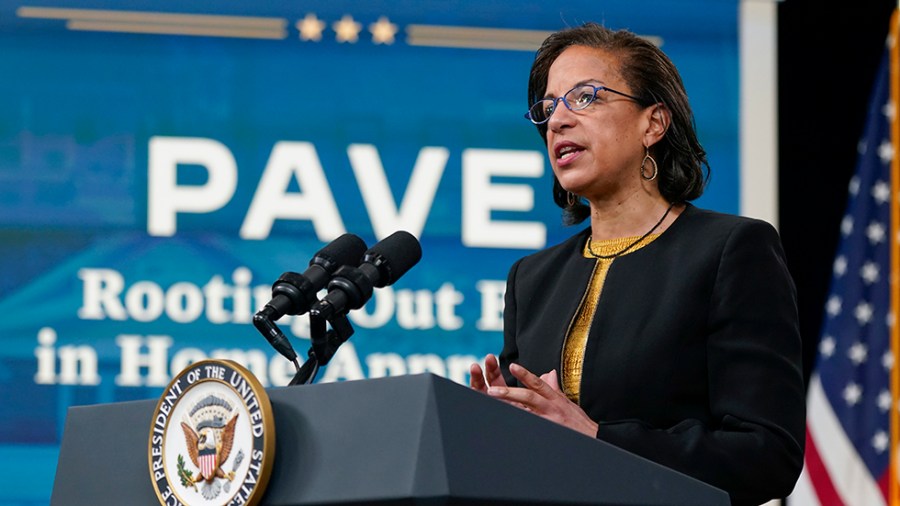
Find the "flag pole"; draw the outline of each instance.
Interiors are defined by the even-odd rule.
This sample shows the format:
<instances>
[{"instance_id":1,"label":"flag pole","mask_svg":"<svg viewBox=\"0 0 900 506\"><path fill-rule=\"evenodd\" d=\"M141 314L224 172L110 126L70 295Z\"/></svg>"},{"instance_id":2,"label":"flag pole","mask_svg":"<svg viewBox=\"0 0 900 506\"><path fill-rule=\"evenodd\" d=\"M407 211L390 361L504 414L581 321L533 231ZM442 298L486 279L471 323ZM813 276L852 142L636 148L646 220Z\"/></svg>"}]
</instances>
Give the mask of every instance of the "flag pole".
<instances>
[{"instance_id":1,"label":"flag pole","mask_svg":"<svg viewBox=\"0 0 900 506\"><path fill-rule=\"evenodd\" d=\"M894 360L891 375L892 406L890 418L891 438L893 449L890 456L889 473L889 506L900 506L900 477L898 477L898 454L900 439L900 413L898 413L900 392L900 340L900 283L900 249L900 203L897 198L900 193L900 141L900 40L898 42L900 17L900 0L891 17L889 30L890 52L890 95L894 113L891 120L891 142L894 149L891 164L892 197L891 204L891 243L890 253L891 275L889 286L891 293L890 299L893 317L891 328L891 347Z\"/></svg>"}]
</instances>

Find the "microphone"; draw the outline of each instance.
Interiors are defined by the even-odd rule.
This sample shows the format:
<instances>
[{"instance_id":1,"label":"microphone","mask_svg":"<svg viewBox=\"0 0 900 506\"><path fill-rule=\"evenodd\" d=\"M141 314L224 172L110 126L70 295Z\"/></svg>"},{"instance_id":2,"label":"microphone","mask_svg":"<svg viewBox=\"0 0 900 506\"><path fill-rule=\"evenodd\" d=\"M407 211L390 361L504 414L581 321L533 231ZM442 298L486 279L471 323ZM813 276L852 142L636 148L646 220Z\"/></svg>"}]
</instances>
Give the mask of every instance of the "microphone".
<instances>
[{"instance_id":1,"label":"microphone","mask_svg":"<svg viewBox=\"0 0 900 506\"><path fill-rule=\"evenodd\" d=\"M354 234L345 233L317 252L310 261L307 270L302 274L291 272L284 272L272 286L273 297L265 306L264 311L268 308L267 315L274 321L285 315L298 315L307 312L311 306L317 302L317 293L326 286L332 276L342 265L357 265L367 248L363 240Z\"/></svg>"},{"instance_id":2,"label":"microphone","mask_svg":"<svg viewBox=\"0 0 900 506\"><path fill-rule=\"evenodd\" d=\"M327 295L313 305L309 311L311 316L318 316L328 319L362 307L372 295L374 288L380 288L392 284L404 274L421 259L422 251L418 240L407 231L397 231L376 244L364 253L362 263L356 268L346 265L338 269L329 283Z\"/></svg>"},{"instance_id":3,"label":"microphone","mask_svg":"<svg viewBox=\"0 0 900 506\"><path fill-rule=\"evenodd\" d=\"M366 244L362 239L353 234L346 233L337 238L317 252L309 262L309 267L301 274L290 272L284 272L272 286L273 297L253 318L254 325L276 350L291 361L296 360L296 355L288 340L273 322L285 315L298 315L307 312L317 301L317 293L326 286L334 273L345 265L357 265L366 250Z\"/></svg>"}]
</instances>

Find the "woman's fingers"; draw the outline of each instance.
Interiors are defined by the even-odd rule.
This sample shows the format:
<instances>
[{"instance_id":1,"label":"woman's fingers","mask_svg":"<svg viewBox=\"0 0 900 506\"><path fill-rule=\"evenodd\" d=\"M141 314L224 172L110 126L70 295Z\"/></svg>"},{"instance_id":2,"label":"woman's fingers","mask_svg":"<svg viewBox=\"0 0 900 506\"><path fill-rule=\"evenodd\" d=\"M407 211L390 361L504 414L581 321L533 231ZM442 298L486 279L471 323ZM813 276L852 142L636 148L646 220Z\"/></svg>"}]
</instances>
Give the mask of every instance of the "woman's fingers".
<instances>
[{"instance_id":1,"label":"woman's fingers","mask_svg":"<svg viewBox=\"0 0 900 506\"><path fill-rule=\"evenodd\" d=\"M487 385L485 381L484 373L480 365L474 362L470 367L470 387L475 390L483 392L487 392Z\"/></svg>"},{"instance_id":2,"label":"woman's fingers","mask_svg":"<svg viewBox=\"0 0 900 506\"><path fill-rule=\"evenodd\" d=\"M509 370L522 386L521 388L502 386L488 385L487 394L495 398L514 405L591 437L596 437L598 426L578 405L569 400L559 387L558 373L554 370L544 374L539 377L518 364L510 364Z\"/></svg>"},{"instance_id":3,"label":"woman's fingers","mask_svg":"<svg viewBox=\"0 0 900 506\"><path fill-rule=\"evenodd\" d=\"M489 385L487 393L493 397L515 404L519 405L530 411L539 412L543 410L542 405L546 403L547 396L553 393L552 388L535 375L523 367L516 364L510 364L510 372L517 378L524 388L511 388L504 386Z\"/></svg>"},{"instance_id":4,"label":"woman's fingers","mask_svg":"<svg viewBox=\"0 0 900 506\"><path fill-rule=\"evenodd\" d=\"M557 391L561 391L559 384L558 376L556 370L554 369L540 376L541 381L542 380L552 388Z\"/></svg>"},{"instance_id":5,"label":"woman's fingers","mask_svg":"<svg viewBox=\"0 0 900 506\"><path fill-rule=\"evenodd\" d=\"M507 386L504 378L503 378L497 357L492 354L488 354L485 359L485 377L489 386Z\"/></svg>"},{"instance_id":6,"label":"woman's fingers","mask_svg":"<svg viewBox=\"0 0 900 506\"><path fill-rule=\"evenodd\" d=\"M542 397L550 399L558 394L558 389L544 381L542 378L537 376L523 367L517 364L510 364L510 373L514 375L519 381L524 386L530 390L535 392Z\"/></svg>"},{"instance_id":7,"label":"woman's fingers","mask_svg":"<svg viewBox=\"0 0 900 506\"><path fill-rule=\"evenodd\" d=\"M503 387L507 386L505 379L502 374L497 356L489 353L485 358L484 367L477 363L473 363L470 367L470 375L469 384L471 388L485 393L490 386Z\"/></svg>"}]
</instances>

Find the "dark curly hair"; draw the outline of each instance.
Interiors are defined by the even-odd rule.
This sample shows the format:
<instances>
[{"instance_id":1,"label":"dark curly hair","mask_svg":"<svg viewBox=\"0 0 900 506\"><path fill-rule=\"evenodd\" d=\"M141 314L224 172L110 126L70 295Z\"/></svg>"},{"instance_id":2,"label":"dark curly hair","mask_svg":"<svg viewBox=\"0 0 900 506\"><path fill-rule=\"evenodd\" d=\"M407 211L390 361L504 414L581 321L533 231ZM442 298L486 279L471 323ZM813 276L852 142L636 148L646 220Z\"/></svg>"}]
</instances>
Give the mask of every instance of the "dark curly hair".
<instances>
[{"instance_id":1,"label":"dark curly hair","mask_svg":"<svg viewBox=\"0 0 900 506\"><path fill-rule=\"evenodd\" d=\"M620 58L620 72L635 95L641 98L639 104L646 107L661 102L671 113L671 123L664 137L650 149L659 167L658 184L661 195L669 202L678 203L689 201L701 196L710 177L710 171L705 152L696 135L694 118L680 74L667 55L651 42L627 30L612 30L595 23L590 22L579 26L564 29L548 36L537 51L531 69L528 85L528 107L543 98L546 91L549 69L558 56L570 46L584 46L607 51ZM568 201L568 193L553 176L553 200L563 211L563 222L568 225L580 223L589 216L590 208L580 198L571 206ZM545 144L547 140L547 123L536 126Z\"/></svg>"}]
</instances>

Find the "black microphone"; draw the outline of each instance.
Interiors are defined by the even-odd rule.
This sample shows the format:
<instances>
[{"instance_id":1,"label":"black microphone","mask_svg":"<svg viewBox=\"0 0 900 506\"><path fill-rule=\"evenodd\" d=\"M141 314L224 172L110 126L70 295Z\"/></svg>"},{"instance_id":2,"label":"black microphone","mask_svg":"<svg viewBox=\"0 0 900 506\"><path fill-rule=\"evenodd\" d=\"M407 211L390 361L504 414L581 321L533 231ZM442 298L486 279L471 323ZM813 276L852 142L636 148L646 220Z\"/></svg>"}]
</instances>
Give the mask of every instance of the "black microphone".
<instances>
[{"instance_id":1,"label":"black microphone","mask_svg":"<svg viewBox=\"0 0 900 506\"><path fill-rule=\"evenodd\" d=\"M334 273L343 265L358 265L364 254L367 247L364 241L356 235L347 233L337 238L317 252L309 262L309 266L303 274L292 272L284 272L272 286L273 298L264 306L269 309L268 316L274 321L285 315L299 315L308 311L310 307L318 301L317 293L326 286Z\"/></svg>"},{"instance_id":2,"label":"black microphone","mask_svg":"<svg viewBox=\"0 0 900 506\"><path fill-rule=\"evenodd\" d=\"M285 335L272 323L285 315L298 315L306 312L318 301L317 293L327 285L333 274L345 265L357 265L364 254L367 247L364 241L356 235L347 233L342 235L318 251L309 262L309 266L303 274L292 272L284 272L272 286L273 297L253 318L254 325L263 334L273 347L290 360L296 360L296 355Z\"/></svg>"},{"instance_id":3,"label":"black microphone","mask_svg":"<svg viewBox=\"0 0 900 506\"><path fill-rule=\"evenodd\" d=\"M405 231L397 231L376 244L364 253L362 262L357 268L347 265L338 269L329 283L327 295L313 305L309 311L311 316L318 316L329 319L337 315L342 315L351 310L361 308L372 295L374 288L380 288L392 284L404 274L421 259L422 251L418 240L411 234Z\"/></svg>"}]
</instances>

